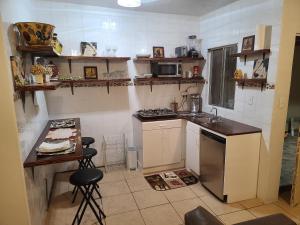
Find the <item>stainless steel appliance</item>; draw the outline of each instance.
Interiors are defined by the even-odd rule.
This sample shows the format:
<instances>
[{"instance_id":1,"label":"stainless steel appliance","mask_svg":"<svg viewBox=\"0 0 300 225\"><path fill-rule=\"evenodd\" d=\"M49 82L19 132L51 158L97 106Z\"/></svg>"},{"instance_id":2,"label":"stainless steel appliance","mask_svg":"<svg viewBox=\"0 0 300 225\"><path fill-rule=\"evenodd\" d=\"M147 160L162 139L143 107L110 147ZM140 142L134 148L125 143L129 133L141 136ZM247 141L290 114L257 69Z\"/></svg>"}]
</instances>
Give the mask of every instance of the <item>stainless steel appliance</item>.
<instances>
[{"instance_id":1,"label":"stainless steel appliance","mask_svg":"<svg viewBox=\"0 0 300 225\"><path fill-rule=\"evenodd\" d=\"M202 111L202 99L200 95L198 94L191 94L190 97L190 109L191 113L198 113Z\"/></svg>"},{"instance_id":2,"label":"stainless steel appliance","mask_svg":"<svg viewBox=\"0 0 300 225\"><path fill-rule=\"evenodd\" d=\"M226 139L204 130L202 130L200 137L200 181L205 188L206 188L218 198L223 201L227 202L227 196L224 196L224 175L225 157L226 143Z\"/></svg>"},{"instance_id":3,"label":"stainless steel appliance","mask_svg":"<svg viewBox=\"0 0 300 225\"><path fill-rule=\"evenodd\" d=\"M188 53L187 46L183 46L179 47L176 47L175 49L175 53L176 57L187 57Z\"/></svg>"},{"instance_id":4,"label":"stainless steel appliance","mask_svg":"<svg viewBox=\"0 0 300 225\"><path fill-rule=\"evenodd\" d=\"M153 62L155 63L151 63L151 73L152 73L154 77L177 77L182 76L182 65L181 63L165 62Z\"/></svg>"},{"instance_id":5,"label":"stainless steel appliance","mask_svg":"<svg viewBox=\"0 0 300 225\"><path fill-rule=\"evenodd\" d=\"M176 113L169 109L165 108L163 109L147 109L137 111L137 115L142 118L146 119L159 118L165 118L176 117L177 115Z\"/></svg>"}]
</instances>

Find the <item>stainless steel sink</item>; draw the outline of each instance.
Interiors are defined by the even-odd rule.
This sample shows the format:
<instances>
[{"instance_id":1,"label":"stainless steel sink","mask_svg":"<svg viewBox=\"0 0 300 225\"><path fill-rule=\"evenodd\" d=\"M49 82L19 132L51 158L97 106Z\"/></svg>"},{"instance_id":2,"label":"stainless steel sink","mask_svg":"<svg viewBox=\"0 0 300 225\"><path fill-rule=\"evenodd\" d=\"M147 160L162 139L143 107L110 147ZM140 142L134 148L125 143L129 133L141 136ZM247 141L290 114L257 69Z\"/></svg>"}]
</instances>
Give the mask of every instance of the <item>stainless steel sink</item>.
<instances>
[{"instance_id":1,"label":"stainless steel sink","mask_svg":"<svg viewBox=\"0 0 300 225\"><path fill-rule=\"evenodd\" d=\"M212 115L205 113L181 113L178 115L185 116L189 116L194 118L192 119L194 119L200 123L209 124L219 123L223 122L221 118L222 117L216 117Z\"/></svg>"},{"instance_id":2,"label":"stainless steel sink","mask_svg":"<svg viewBox=\"0 0 300 225\"><path fill-rule=\"evenodd\" d=\"M211 118L209 117L200 117L202 118L197 118L197 121L201 122L199 123L204 123L208 124L211 123Z\"/></svg>"},{"instance_id":3,"label":"stainless steel sink","mask_svg":"<svg viewBox=\"0 0 300 225\"><path fill-rule=\"evenodd\" d=\"M197 118L197 121L201 122L199 123L212 124L219 123L223 122L221 118L219 117L217 118L211 117L205 116L207 117Z\"/></svg>"}]
</instances>

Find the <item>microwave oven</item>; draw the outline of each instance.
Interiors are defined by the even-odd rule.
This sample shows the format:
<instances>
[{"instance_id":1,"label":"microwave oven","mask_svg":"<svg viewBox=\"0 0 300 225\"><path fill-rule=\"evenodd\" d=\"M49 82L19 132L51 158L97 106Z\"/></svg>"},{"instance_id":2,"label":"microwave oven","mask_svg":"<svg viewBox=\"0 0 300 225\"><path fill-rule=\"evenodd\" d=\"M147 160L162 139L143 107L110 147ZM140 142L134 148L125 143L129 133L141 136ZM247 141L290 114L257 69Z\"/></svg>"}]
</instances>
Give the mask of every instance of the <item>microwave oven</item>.
<instances>
[{"instance_id":1,"label":"microwave oven","mask_svg":"<svg viewBox=\"0 0 300 225\"><path fill-rule=\"evenodd\" d=\"M182 65L181 63L165 62L153 62L155 63L151 63L151 72L154 78L155 77L178 77L182 76Z\"/></svg>"}]
</instances>

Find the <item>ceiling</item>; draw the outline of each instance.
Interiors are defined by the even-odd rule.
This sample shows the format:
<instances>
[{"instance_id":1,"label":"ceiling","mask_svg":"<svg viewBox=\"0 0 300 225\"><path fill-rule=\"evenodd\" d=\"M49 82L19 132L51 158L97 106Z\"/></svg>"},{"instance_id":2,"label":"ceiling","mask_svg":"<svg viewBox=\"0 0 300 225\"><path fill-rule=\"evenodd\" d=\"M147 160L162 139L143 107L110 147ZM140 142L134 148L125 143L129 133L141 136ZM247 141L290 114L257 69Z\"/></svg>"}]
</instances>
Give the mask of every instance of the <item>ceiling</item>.
<instances>
[{"instance_id":1,"label":"ceiling","mask_svg":"<svg viewBox=\"0 0 300 225\"><path fill-rule=\"evenodd\" d=\"M125 8L129 10L151 12L160 13L175 14L195 16L201 16L224 6L238 0L142 0L142 6L138 8ZM66 2L80 4L95 6L108 7L108 8L125 9L117 5L117 0L58 0L51 0L58 2Z\"/></svg>"}]
</instances>

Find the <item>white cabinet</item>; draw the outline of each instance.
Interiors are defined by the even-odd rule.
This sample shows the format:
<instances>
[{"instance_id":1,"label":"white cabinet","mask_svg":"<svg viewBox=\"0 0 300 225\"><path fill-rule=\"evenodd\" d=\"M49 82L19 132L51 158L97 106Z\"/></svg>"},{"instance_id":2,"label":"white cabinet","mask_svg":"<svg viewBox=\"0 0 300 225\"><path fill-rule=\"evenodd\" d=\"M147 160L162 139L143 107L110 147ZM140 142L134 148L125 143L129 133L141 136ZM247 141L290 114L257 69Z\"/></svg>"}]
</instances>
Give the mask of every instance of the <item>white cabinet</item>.
<instances>
[{"instance_id":1,"label":"white cabinet","mask_svg":"<svg viewBox=\"0 0 300 225\"><path fill-rule=\"evenodd\" d=\"M190 122L187 123L186 132L186 168L189 170L193 171L195 174L200 175L200 126L197 125Z\"/></svg>"},{"instance_id":2,"label":"white cabinet","mask_svg":"<svg viewBox=\"0 0 300 225\"><path fill-rule=\"evenodd\" d=\"M174 120L169 120L150 122L141 122L135 119L135 124L134 126L136 130L133 132L137 133L141 132L142 134L140 138L142 140L136 140L136 145L141 145L138 146L139 156L139 165L144 168L148 168L161 166L179 163L182 161L182 153L184 149L184 136L181 119L176 119ZM139 125L140 122L143 125Z\"/></svg>"},{"instance_id":3,"label":"white cabinet","mask_svg":"<svg viewBox=\"0 0 300 225\"><path fill-rule=\"evenodd\" d=\"M143 167L147 168L148 167L153 167L162 165L163 161L162 158L163 144L162 130L159 129L155 130L143 131Z\"/></svg>"},{"instance_id":4,"label":"white cabinet","mask_svg":"<svg viewBox=\"0 0 300 225\"><path fill-rule=\"evenodd\" d=\"M180 128L171 128L169 129L163 129L162 132L163 132L162 137L163 137L162 142L163 146L162 157L163 165L178 163L181 161L181 153L183 148L182 139L182 129Z\"/></svg>"}]
</instances>

